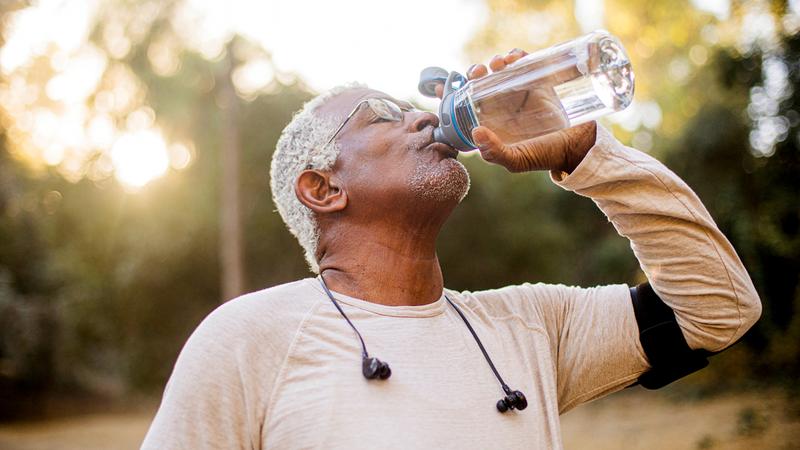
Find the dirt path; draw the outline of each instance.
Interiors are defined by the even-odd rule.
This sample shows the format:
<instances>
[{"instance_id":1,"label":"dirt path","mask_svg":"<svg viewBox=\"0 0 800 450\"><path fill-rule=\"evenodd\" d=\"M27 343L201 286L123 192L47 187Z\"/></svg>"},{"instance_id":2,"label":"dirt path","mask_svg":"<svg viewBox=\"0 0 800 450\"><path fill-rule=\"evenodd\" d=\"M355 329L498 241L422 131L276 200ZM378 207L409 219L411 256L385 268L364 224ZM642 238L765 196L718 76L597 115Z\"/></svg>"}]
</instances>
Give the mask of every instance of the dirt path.
<instances>
[{"instance_id":1,"label":"dirt path","mask_svg":"<svg viewBox=\"0 0 800 450\"><path fill-rule=\"evenodd\" d=\"M118 414L78 416L80 417L21 424L0 424L0 449L5 450L91 450L138 449L152 418L151 413Z\"/></svg>"},{"instance_id":2,"label":"dirt path","mask_svg":"<svg viewBox=\"0 0 800 450\"><path fill-rule=\"evenodd\" d=\"M575 409L561 417L565 449L646 449L650 450L741 449L797 449L800 436L800 411L792 412L785 398L777 394L753 393L730 395L689 402L673 402L664 395L635 389ZM90 415L72 418L20 424L0 424L0 450L80 450L137 449L152 418L153 411L125 414Z\"/></svg>"},{"instance_id":3,"label":"dirt path","mask_svg":"<svg viewBox=\"0 0 800 450\"><path fill-rule=\"evenodd\" d=\"M636 389L574 409L562 416L562 432L566 449L618 450L623 449L681 450L708 449L741 449L754 450L771 449L800 449L800 411L793 411L785 396L775 393L759 393L731 394L703 400L678 402L670 400L667 396Z\"/></svg>"}]
</instances>

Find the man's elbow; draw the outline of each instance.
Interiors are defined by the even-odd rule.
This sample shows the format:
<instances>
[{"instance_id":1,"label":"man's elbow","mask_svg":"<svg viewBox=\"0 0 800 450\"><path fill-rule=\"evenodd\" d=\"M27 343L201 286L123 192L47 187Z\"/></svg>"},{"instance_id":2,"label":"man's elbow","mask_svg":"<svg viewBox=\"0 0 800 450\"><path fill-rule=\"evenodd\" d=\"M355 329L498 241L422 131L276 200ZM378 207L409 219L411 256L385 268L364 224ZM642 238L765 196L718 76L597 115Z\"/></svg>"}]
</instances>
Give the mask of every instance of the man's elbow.
<instances>
[{"instance_id":1,"label":"man's elbow","mask_svg":"<svg viewBox=\"0 0 800 450\"><path fill-rule=\"evenodd\" d=\"M742 331L740 337L756 323L760 319L762 312L762 304L759 296L753 287L748 294L747 301L740 305L740 312L742 317L741 322Z\"/></svg>"},{"instance_id":2,"label":"man's elbow","mask_svg":"<svg viewBox=\"0 0 800 450\"><path fill-rule=\"evenodd\" d=\"M734 293L737 304L739 316L739 323L738 330L734 330L733 337L730 343L731 345L739 339L758 321L761 316L762 310L762 304L758 293L752 283L747 283L747 286L736 290Z\"/></svg>"},{"instance_id":3,"label":"man's elbow","mask_svg":"<svg viewBox=\"0 0 800 450\"><path fill-rule=\"evenodd\" d=\"M739 291L739 295L732 296L731 303L735 303L735 307L727 308L727 312L718 310L715 314L701 318L697 317L689 323L682 323L681 327L690 346L695 349L702 349L712 352L719 352L734 344L759 320L762 310L762 305L758 293L753 289Z\"/></svg>"},{"instance_id":4,"label":"man's elbow","mask_svg":"<svg viewBox=\"0 0 800 450\"><path fill-rule=\"evenodd\" d=\"M732 330L726 342L714 351L721 351L731 346L740 340L747 331L754 326L756 322L760 319L762 311L762 304L759 295L754 289L749 289L747 293L739 298L738 308L739 316L738 325Z\"/></svg>"}]
</instances>

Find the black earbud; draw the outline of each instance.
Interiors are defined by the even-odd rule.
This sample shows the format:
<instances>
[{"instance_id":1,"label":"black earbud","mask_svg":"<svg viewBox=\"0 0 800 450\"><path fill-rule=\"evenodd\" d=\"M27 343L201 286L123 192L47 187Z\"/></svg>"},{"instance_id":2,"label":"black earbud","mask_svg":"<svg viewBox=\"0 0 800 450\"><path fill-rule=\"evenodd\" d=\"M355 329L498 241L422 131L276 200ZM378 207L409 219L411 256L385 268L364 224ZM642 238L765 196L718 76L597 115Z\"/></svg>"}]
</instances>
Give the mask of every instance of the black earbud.
<instances>
[{"instance_id":1,"label":"black earbud","mask_svg":"<svg viewBox=\"0 0 800 450\"><path fill-rule=\"evenodd\" d=\"M502 414L510 409L513 410L513 409L524 410L527 406L527 400L524 394L520 391L514 391L502 399L497 402L497 408Z\"/></svg>"},{"instance_id":2,"label":"black earbud","mask_svg":"<svg viewBox=\"0 0 800 450\"><path fill-rule=\"evenodd\" d=\"M388 364L374 357L370 357L367 351L366 346L361 335L334 298L320 274L320 281L326 293L336 308L351 327L356 334L362 346L362 372L365 377L370 380L377 379L385 380L391 376L391 370Z\"/></svg>"},{"instance_id":3,"label":"black earbud","mask_svg":"<svg viewBox=\"0 0 800 450\"><path fill-rule=\"evenodd\" d=\"M391 370L388 364L374 357L365 357L362 362L362 372L365 378L372 380L378 378L382 380L388 379L391 375Z\"/></svg>"}]
</instances>

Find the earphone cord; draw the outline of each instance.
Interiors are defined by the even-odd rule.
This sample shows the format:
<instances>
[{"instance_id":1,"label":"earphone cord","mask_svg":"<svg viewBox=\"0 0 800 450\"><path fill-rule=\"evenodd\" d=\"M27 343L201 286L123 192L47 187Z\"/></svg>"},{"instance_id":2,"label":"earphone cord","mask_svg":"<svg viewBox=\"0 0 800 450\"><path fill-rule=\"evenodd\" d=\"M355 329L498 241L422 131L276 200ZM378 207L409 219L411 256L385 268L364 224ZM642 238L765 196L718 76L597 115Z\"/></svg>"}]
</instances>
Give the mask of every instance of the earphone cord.
<instances>
[{"instance_id":1,"label":"earphone cord","mask_svg":"<svg viewBox=\"0 0 800 450\"><path fill-rule=\"evenodd\" d=\"M335 300L325 282L321 274L319 276L323 287L326 293L331 301L348 323L355 332L361 343L362 347L362 358L365 359L369 357L366 349L364 341L362 337L356 328L349 319L344 312L336 300Z\"/></svg>"},{"instance_id":2,"label":"earphone cord","mask_svg":"<svg viewBox=\"0 0 800 450\"><path fill-rule=\"evenodd\" d=\"M499 374L487 353L485 349L477 335L466 318L458 307L445 295L445 298L448 302L456 311L464 322L476 341L486 360L490 367L501 384L502 388L507 395L510 395L512 393L511 389L507 386Z\"/></svg>"},{"instance_id":3,"label":"earphone cord","mask_svg":"<svg viewBox=\"0 0 800 450\"><path fill-rule=\"evenodd\" d=\"M498 372L477 335L464 315L458 307L445 295L445 298L448 302L457 312L474 338L485 358L488 364L501 385L504 391L508 396L512 393L511 389L508 387ZM361 342L362 348L362 357L366 359L368 355L364 341L359 332L346 315L338 303L334 298L323 278L321 274L319 276L323 287L330 300L354 331Z\"/></svg>"}]
</instances>

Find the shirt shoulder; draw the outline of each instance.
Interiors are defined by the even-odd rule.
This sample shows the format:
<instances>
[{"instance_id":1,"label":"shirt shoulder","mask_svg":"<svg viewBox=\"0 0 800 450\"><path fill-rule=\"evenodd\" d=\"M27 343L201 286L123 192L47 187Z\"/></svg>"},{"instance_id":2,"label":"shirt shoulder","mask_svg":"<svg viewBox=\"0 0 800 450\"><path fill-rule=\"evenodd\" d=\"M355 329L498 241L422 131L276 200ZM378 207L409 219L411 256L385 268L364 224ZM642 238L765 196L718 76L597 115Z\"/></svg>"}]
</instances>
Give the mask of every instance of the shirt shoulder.
<instances>
[{"instance_id":1,"label":"shirt shoulder","mask_svg":"<svg viewBox=\"0 0 800 450\"><path fill-rule=\"evenodd\" d=\"M240 296L221 305L205 317L193 332L182 349L176 368L182 364L198 359L203 360L219 360L232 359L229 363L238 365L247 361L259 362L274 369L280 366L293 340L307 315L311 314L319 302L320 297L318 292L314 290L308 278L275 286Z\"/></svg>"},{"instance_id":2,"label":"shirt shoulder","mask_svg":"<svg viewBox=\"0 0 800 450\"><path fill-rule=\"evenodd\" d=\"M513 316L522 316L532 319L539 319L543 308L550 308L559 303L570 291L572 287L560 284L530 283L523 283L516 285L510 285L498 288L478 291L462 291L458 294L470 304L486 310L488 314L496 317Z\"/></svg>"},{"instance_id":3,"label":"shirt shoulder","mask_svg":"<svg viewBox=\"0 0 800 450\"><path fill-rule=\"evenodd\" d=\"M293 335L304 319L320 302L321 296L312 286L313 279L308 278L267 288L240 296L221 305L209 314L198 327L197 333L208 327L216 337L216 341L222 336L245 337L251 341L263 336L271 341L286 335Z\"/></svg>"},{"instance_id":4,"label":"shirt shoulder","mask_svg":"<svg viewBox=\"0 0 800 450\"><path fill-rule=\"evenodd\" d=\"M182 349L164 393L161 405L141 448L241 448L247 444L254 447L261 439L260 433L276 379L285 361L290 348L305 318L313 314L322 297L309 280L299 280L244 295L219 306L206 317L194 331Z\"/></svg>"},{"instance_id":5,"label":"shirt shoulder","mask_svg":"<svg viewBox=\"0 0 800 450\"><path fill-rule=\"evenodd\" d=\"M215 315L246 315L250 313L270 311L270 316L281 320L295 312L306 310L319 302L321 298L318 291L313 286L314 278L306 278L266 288L242 295L223 304L210 314Z\"/></svg>"}]
</instances>

